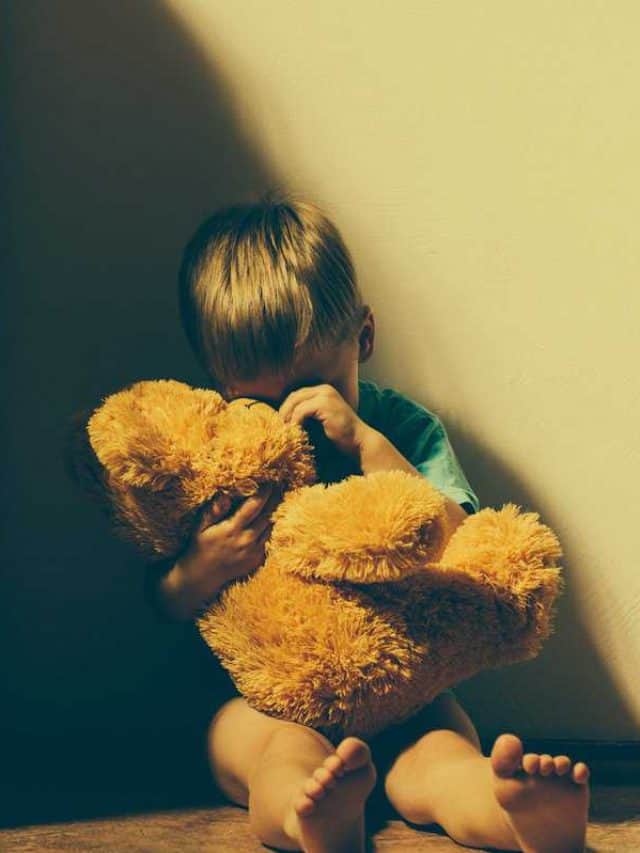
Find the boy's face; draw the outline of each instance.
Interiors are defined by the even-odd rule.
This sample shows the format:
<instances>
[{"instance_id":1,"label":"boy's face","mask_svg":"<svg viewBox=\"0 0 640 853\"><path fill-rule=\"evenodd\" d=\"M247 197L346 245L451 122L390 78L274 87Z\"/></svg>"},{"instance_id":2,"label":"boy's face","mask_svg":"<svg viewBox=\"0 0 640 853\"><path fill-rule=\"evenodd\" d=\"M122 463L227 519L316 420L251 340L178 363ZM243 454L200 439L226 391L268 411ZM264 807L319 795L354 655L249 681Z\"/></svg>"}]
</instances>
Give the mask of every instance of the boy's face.
<instances>
[{"instance_id":1,"label":"boy's face","mask_svg":"<svg viewBox=\"0 0 640 853\"><path fill-rule=\"evenodd\" d=\"M359 363L368 359L373 352L374 326L373 313L369 310L356 339L325 350L311 358L304 358L294 365L288 374L281 376L267 375L248 381L238 381L226 389L225 397L228 401L241 397L259 399L278 409L290 393L301 387L323 384L331 384L356 412L359 404L358 382L359 374Z\"/></svg>"}]
</instances>

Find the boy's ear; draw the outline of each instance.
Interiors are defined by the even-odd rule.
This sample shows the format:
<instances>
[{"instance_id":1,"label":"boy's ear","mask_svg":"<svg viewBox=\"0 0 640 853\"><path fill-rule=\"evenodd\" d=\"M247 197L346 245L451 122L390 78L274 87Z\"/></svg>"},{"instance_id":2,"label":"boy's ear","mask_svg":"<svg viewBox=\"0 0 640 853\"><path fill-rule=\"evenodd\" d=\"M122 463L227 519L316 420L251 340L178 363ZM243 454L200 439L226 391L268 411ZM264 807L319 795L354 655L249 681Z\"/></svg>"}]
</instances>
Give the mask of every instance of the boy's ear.
<instances>
[{"instance_id":1,"label":"boy's ear","mask_svg":"<svg viewBox=\"0 0 640 853\"><path fill-rule=\"evenodd\" d=\"M374 316L370 308L367 307L367 312L364 319L358 336L359 350L358 360L361 364L366 361L371 357L374 348L375 328L375 323Z\"/></svg>"}]
</instances>

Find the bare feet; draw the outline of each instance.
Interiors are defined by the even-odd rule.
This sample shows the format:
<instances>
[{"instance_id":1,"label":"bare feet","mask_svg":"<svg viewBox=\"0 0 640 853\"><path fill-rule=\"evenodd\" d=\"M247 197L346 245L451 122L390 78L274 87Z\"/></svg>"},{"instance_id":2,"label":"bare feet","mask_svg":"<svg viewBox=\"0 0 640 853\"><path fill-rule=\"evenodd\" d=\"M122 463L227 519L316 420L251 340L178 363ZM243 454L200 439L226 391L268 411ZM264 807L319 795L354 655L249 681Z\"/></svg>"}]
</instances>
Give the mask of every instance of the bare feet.
<instances>
[{"instance_id":1,"label":"bare feet","mask_svg":"<svg viewBox=\"0 0 640 853\"><path fill-rule=\"evenodd\" d=\"M285 831L293 838L297 839L305 853L359 853L364 850L364 804L375 784L377 775L368 745L357 737L346 737L302 785L298 793L293 797L291 811L285 822Z\"/></svg>"},{"instance_id":2,"label":"bare feet","mask_svg":"<svg viewBox=\"0 0 640 853\"><path fill-rule=\"evenodd\" d=\"M572 761L566 756L541 755L530 753L523 756L522 742L514 734L503 734L496 739L491 754L491 764L494 774L494 787L496 798L503 810L523 853L584 853L589 803L589 770L586 764L579 762L572 766Z\"/></svg>"}]
</instances>

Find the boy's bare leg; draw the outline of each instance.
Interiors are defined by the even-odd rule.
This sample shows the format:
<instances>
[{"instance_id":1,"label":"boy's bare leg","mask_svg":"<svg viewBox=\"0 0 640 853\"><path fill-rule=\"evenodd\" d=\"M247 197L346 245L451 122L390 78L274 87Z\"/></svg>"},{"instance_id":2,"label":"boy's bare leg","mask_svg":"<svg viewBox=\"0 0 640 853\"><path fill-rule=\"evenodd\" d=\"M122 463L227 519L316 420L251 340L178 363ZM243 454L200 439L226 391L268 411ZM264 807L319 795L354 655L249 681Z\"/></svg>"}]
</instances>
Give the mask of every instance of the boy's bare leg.
<instances>
[{"instance_id":1,"label":"boy's bare leg","mask_svg":"<svg viewBox=\"0 0 640 853\"><path fill-rule=\"evenodd\" d=\"M249 809L250 823L258 838L267 845L286 850L303 850L308 853L359 853L365 849L364 804L375 783L376 774L367 744L356 738L346 738L336 748L319 733L305 726L278 720L251 709L239 696L227 702L214 717L209 730L209 758L214 778L222 791L230 800Z\"/></svg>"},{"instance_id":2,"label":"boy's bare leg","mask_svg":"<svg viewBox=\"0 0 640 853\"><path fill-rule=\"evenodd\" d=\"M589 801L589 768L582 762L573 765L569 757L529 754L523 756L521 742L515 735L505 734L497 738L490 757L482 755L478 736L468 716L452 696L443 694L434 701L431 721L435 727L398 756L385 780L385 789L392 804L403 817L416 824L438 823L456 842L469 846L521 851L525 853L582 853L585 843Z\"/></svg>"}]
</instances>

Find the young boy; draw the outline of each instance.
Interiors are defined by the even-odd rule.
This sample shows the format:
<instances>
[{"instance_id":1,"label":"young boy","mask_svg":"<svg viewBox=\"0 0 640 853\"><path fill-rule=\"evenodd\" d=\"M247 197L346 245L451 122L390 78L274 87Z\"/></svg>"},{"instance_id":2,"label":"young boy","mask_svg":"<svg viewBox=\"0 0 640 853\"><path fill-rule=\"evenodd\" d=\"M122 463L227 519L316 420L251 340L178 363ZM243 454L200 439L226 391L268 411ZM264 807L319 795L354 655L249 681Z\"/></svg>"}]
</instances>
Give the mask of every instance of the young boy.
<instances>
[{"instance_id":1,"label":"young boy","mask_svg":"<svg viewBox=\"0 0 640 853\"><path fill-rule=\"evenodd\" d=\"M181 313L185 331L213 386L228 400L238 397L260 398L277 408L284 420L320 424L342 472L367 473L395 468L428 478L444 493L453 527L478 509L478 500L462 472L439 418L398 392L359 380L358 366L373 354L374 316L359 292L352 260L338 230L314 204L270 193L257 203L222 209L201 226L185 250L180 276ZM275 719L254 710L237 693L217 710L209 729L209 760L216 784L231 801L249 809L250 824L262 843L281 849L325 853L359 853L365 845L364 804L378 780L394 809L412 824L439 824L461 845L543 853L575 853L584 849L588 804L588 767L563 756L523 754L521 739L512 734L499 735L489 756L483 756L477 731L451 691L446 691L399 729L406 732L380 779L371 757L386 743L384 734L367 743L351 736L336 745L309 727ZM173 619L192 619L230 582L260 568L271 527L270 516L281 496L274 490L262 490L236 507L213 502L184 554L160 581L158 596Z\"/></svg>"}]
</instances>

